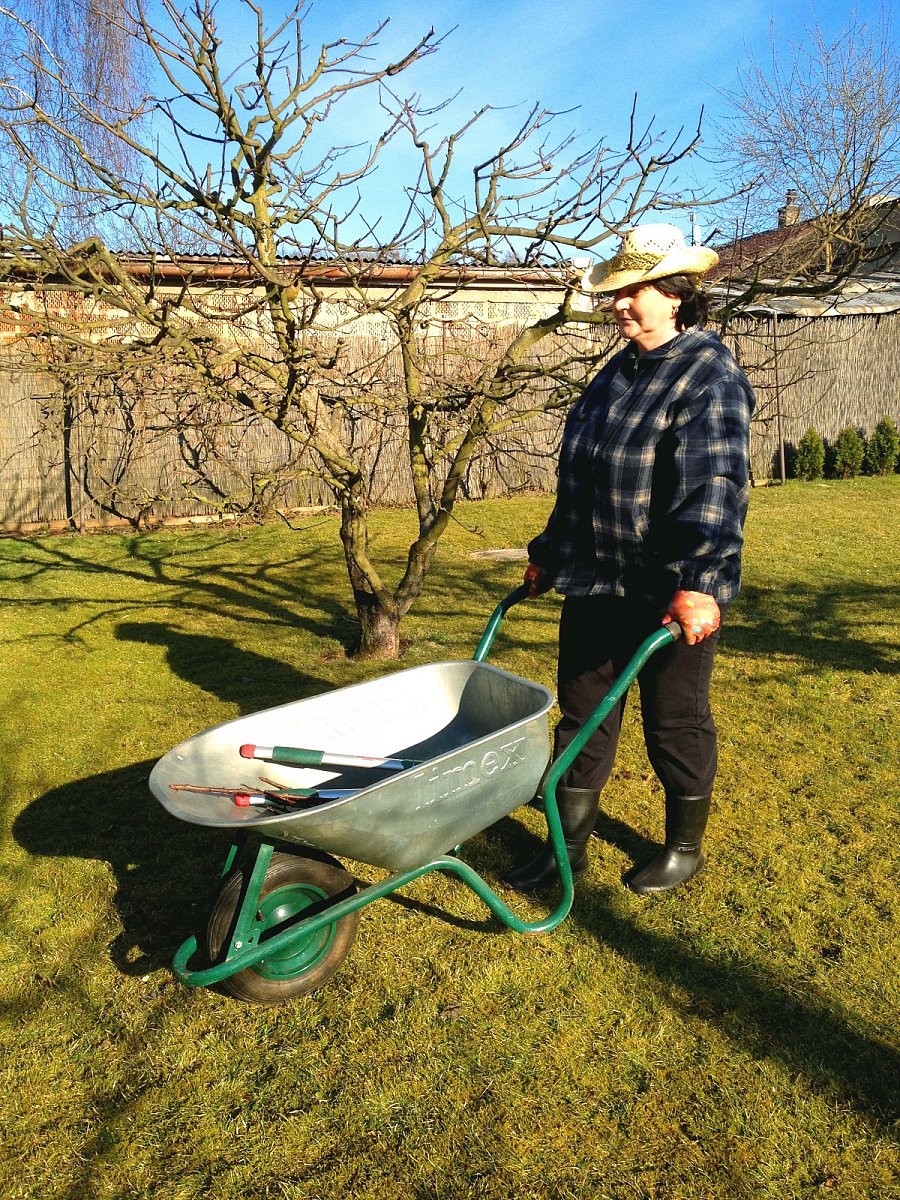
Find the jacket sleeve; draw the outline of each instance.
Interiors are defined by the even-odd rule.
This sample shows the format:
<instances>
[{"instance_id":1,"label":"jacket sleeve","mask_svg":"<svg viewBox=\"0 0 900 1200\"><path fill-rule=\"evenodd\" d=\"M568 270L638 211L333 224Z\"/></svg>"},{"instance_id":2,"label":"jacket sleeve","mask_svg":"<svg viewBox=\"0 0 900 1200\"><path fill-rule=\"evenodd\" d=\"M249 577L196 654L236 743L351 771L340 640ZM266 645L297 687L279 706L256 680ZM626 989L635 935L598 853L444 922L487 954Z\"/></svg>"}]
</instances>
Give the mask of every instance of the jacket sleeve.
<instances>
[{"instance_id":1,"label":"jacket sleeve","mask_svg":"<svg viewBox=\"0 0 900 1200\"><path fill-rule=\"evenodd\" d=\"M668 577L675 582L675 588L708 593L716 597L733 595L739 587L743 526L748 500L749 454L749 426L755 398L749 384L736 364L733 370L721 373L685 399L670 429L670 454L671 486L662 537L657 544L664 553Z\"/></svg>"},{"instance_id":2,"label":"jacket sleeve","mask_svg":"<svg viewBox=\"0 0 900 1200\"><path fill-rule=\"evenodd\" d=\"M557 556L554 549L558 538L557 530L559 501L557 500L551 513L545 530L529 542L527 546L529 561L539 566L548 574L552 573L556 566Z\"/></svg>"}]
</instances>

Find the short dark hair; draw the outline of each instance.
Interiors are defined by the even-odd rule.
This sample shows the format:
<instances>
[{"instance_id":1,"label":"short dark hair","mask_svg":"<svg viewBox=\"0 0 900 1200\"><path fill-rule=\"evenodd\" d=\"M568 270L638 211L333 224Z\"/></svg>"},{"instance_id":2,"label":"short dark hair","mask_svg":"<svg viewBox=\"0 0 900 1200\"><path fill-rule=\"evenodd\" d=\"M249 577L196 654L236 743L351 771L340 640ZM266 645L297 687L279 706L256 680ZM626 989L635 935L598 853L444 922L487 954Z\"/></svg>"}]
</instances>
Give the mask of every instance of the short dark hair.
<instances>
[{"instance_id":1,"label":"short dark hair","mask_svg":"<svg viewBox=\"0 0 900 1200\"><path fill-rule=\"evenodd\" d=\"M704 324L709 314L709 300L705 293L701 291L696 278L690 276L677 274L653 280L653 286L665 295L680 299L681 303L675 317L678 330Z\"/></svg>"}]
</instances>

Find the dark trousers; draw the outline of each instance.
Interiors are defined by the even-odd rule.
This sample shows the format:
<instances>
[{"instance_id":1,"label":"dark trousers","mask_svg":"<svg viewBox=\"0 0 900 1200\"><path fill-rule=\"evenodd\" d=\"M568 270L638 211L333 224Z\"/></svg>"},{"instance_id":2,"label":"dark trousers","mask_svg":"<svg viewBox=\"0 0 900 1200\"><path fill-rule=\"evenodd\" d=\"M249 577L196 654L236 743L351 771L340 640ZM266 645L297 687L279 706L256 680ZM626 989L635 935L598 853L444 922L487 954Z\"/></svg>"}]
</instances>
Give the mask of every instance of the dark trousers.
<instances>
[{"instance_id":1,"label":"dark trousers","mask_svg":"<svg viewBox=\"0 0 900 1200\"><path fill-rule=\"evenodd\" d=\"M718 637L718 632L691 647L682 639L655 652L638 677L645 744L650 763L668 795L703 796L711 794L717 766L716 729L709 702L709 688ZM607 596L565 597L560 623L557 689L562 716L555 735L555 757L568 745L586 718L595 710L641 642L660 625L661 610L634 600ZM613 768L625 702L624 696L582 751L561 782L565 786L600 790L606 783Z\"/></svg>"}]
</instances>

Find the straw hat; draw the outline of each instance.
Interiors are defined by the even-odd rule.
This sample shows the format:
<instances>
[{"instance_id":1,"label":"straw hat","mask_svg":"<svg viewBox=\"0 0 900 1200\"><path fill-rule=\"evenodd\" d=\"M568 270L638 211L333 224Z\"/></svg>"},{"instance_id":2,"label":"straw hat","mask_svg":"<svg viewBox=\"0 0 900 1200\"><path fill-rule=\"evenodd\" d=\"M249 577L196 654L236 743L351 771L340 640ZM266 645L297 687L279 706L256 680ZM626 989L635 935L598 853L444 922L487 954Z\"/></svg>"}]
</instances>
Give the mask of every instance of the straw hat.
<instances>
[{"instance_id":1,"label":"straw hat","mask_svg":"<svg viewBox=\"0 0 900 1200\"><path fill-rule=\"evenodd\" d=\"M582 277L581 286L584 291L611 292L638 282L646 282L677 274L701 276L718 263L719 259L715 251L703 246L687 246L682 233L677 227L666 224L648 224L627 230L618 251L612 259L594 264Z\"/></svg>"}]
</instances>

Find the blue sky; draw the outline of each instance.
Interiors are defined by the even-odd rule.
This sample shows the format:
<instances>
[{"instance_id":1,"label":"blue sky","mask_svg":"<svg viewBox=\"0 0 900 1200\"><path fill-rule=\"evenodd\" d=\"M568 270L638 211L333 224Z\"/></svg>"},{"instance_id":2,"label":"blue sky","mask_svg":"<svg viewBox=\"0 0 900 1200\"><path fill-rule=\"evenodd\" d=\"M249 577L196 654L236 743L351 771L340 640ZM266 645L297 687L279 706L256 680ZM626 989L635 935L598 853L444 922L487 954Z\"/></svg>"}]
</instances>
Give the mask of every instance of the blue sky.
<instances>
[{"instance_id":1,"label":"blue sky","mask_svg":"<svg viewBox=\"0 0 900 1200\"><path fill-rule=\"evenodd\" d=\"M771 28L781 44L804 39L804 26L816 21L828 38L834 36L848 20L847 0L807 0L798 4L755 0L695 0L690 4L646 2L641 5L615 4L601 0L317 0L305 24L306 35L312 44L338 36L360 36L388 17L391 22L379 39L378 57L400 54L432 26L448 36L442 48L404 77L404 91L415 85L431 103L460 92L451 109L437 119L449 128L487 102L499 109L466 139L473 160L481 148L491 149L535 100L553 109L577 109L563 121L591 141L601 137L615 145L623 144L634 93L638 93L639 113L670 132L695 129L702 108L707 142L712 147L715 123L725 108L719 91L733 87L749 54L763 64L769 53ZM684 182L722 191L728 188L719 168L701 161L684 173ZM854 6L859 20L876 22L882 6L872 0L861 0ZM351 129L365 128L364 115L345 108L343 118ZM687 219L677 218L687 231Z\"/></svg>"},{"instance_id":2,"label":"blue sky","mask_svg":"<svg viewBox=\"0 0 900 1200\"><path fill-rule=\"evenodd\" d=\"M456 157L453 192L458 198L471 194L471 166L490 157L513 134L534 104L562 113L556 127L560 135L573 131L584 150L601 141L615 151L625 148L634 94L640 123L652 120L657 135L692 137L703 111L703 147L666 182L666 190L722 197L734 183L714 160L718 126L727 108L721 91L736 87L741 69L751 57L762 64L768 59L772 32L783 54L804 37L804 28L817 24L829 41L845 26L851 11L846 0L692 0L691 4L650 0L631 6L604 0L312 0L302 20L308 67L321 44L344 38L356 44L387 21L369 55L372 67L401 59L432 27L444 40L438 51L395 78L398 94L420 93L424 105L436 105L453 96L453 103L433 117L432 145L488 104L492 110L468 132ZM364 183L363 206L370 220L378 219L375 238L388 242L405 207L405 189L415 181L420 159L398 138L383 157L381 171ZM369 88L342 98L322 128L319 153L332 146L366 146L380 134L385 120ZM243 0L215 0L216 26L222 39L221 64L230 70L247 59L255 42L255 20ZM185 135L187 158L200 176L210 156L213 174L221 163L217 144L196 108L182 105L179 113L196 138ZM714 227L733 235L732 217L698 207L697 216L702 234L714 240ZM292 8L291 0L259 0L269 30ZM856 0L857 21L876 25L882 12L881 0ZM770 198L752 220L755 228L773 227L779 201ZM691 232L688 212L657 216ZM155 132L164 147L172 141L164 125ZM344 237L362 234L359 223L343 227ZM157 76L158 95L168 95L171 86ZM601 258L612 246L594 247Z\"/></svg>"}]
</instances>

